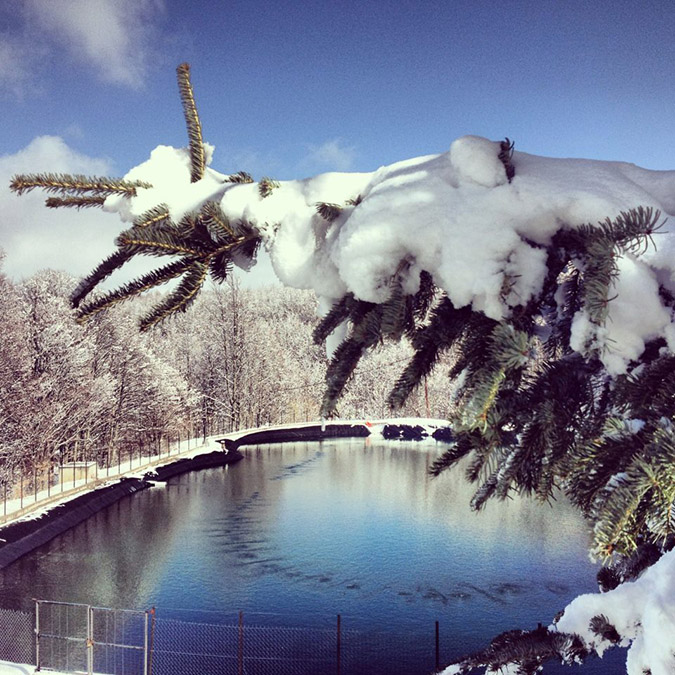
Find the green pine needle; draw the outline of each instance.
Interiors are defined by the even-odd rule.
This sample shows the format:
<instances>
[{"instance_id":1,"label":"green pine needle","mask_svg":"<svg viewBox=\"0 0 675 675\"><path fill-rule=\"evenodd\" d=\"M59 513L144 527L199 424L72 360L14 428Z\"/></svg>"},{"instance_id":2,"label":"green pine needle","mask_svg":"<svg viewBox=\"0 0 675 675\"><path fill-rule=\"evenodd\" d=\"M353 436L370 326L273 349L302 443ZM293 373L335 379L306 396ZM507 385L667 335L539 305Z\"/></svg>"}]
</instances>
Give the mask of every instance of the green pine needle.
<instances>
[{"instance_id":1,"label":"green pine needle","mask_svg":"<svg viewBox=\"0 0 675 675\"><path fill-rule=\"evenodd\" d=\"M203 177L206 167L206 161L201 124L195 102L190 79L190 66L186 62L177 67L177 80L188 134L191 165L191 182L197 182Z\"/></svg>"},{"instance_id":2,"label":"green pine needle","mask_svg":"<svg viewBox=\"0 0 675 675\"><path fill-rule=\"evenodd\" d=\"M114 194L118 194L130 197L136 195L137 188L151 188L151 184L141 181L128 181L118 178L95 177L76 174L39 173L35 174L18 175L13 177L10 184L10 189L19 195L27 193L36 188L40 188L49 193L59 193L67 197L81 195L88 193L92 196L106 196Z\"/></svg>"},{"instance_id":3,"label":"green pine needle","mask_svg":"<svg viewBox=\"0 0 675 675\"><path fill-rule=\"evenodd\" d=\"M105 201L105 197L67 197L63 198L51 197L44 202L48 208L59 208L64 207L80 209L86 207L102 207Z\"/></svg>"},{"instance_id":4,"label":"green pine needle","mask_svg":"<svg viewBox=\"0 0 675 675\"><path fill-rule=\"evenodd\" d=\"M204 283L208 274L208 266L200 261L192 261L178 287L146 316L141 319L140 324L141 331L146 331L169 316L179 311L184 311L193 302Z\"/></svg>"},{"instance_id":5,"label":"green pine needle","mask_svg":"<svg viewBox=\"0 0 675 675\"><path fill-rule=\"evenodd\" d=\"M78 314L78 321L83 322L95 314L112 306L160 285L182 275L187 269L193 265L194 261L188 258L175 261L159 269L150 272L130 282L115 290L105 294L98 298L80 307Z\"/></svg>"}]
</instances>

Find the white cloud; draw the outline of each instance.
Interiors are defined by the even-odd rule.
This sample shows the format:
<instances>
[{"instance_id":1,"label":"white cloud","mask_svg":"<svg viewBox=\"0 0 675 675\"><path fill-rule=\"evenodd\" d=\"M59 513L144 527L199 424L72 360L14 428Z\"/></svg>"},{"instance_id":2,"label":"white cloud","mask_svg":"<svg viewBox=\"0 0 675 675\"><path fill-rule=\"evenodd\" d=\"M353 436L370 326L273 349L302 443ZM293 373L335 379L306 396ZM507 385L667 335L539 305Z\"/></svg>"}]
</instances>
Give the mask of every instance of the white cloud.
<instances>
[{"instance_id":1,"label":"white cloud","mask_svg":"<svg viewBox=\"0 0 675 675\"><path fill-rule=\"evenodd\" d=\"M81 277L88 273L104 258L115 250L114 239L123 227L116 214L105 213L98 209L49 209L45 207L45 194L37 189L21 196L14 195L8 187L13 175L24 173L79 173L89 175L109 175L111 167L107 160L84 155L71 148L62 138L54 136L40 136L15 154L0 155L0 270L17 281L45 268L63 270L75 277ZM278 283L266 253L261 250L257 266L249 273L236 271L244 286L251 287ZM146 258L132 261L112 279L109 285L115 286L158 266L156 260ZM6 255L2 261L2 249Z\"/></svg>"},{"instance_id":2,"label":"white cloud","mask_svg":"<svg viewBox=\"0 0 675 675\"><path fill-rule=\"evenodd\" d=\"M60 137L42 136L35 139L26 147L14 154L0 156L0 242L7 255L2 270L15 279L26 277L38 270L46 268L62 269L76 276L86 274L103 258L114 250L113 240L121 228L116 216L104 213L97 209L47 209L44 204L45 195L37 190L19 197L9 191L9 183L13 175L21 173L55 172L106 175L111 171L107 160L85 156L72 149Z\"/></svg>"},{"instance_id":3,"label":"white cloud","mask_svg":"<svg viewBox=\"0 0 675 675\"><path fill-rule=\"evenodd\" d=\"M34 88L33 77L33 70L36 58L35 51L31 50L28 43L19 36L13 36L6 33L0 35L0 91L8 92L17 99L21 100Z\"/></svg>"},{"instance_id":4,"label":"white cloud","mask_svg":"<svg viewBox=\"0 0 675 675\"><path fill-rule=\"evenodd\" d=\"M36 26L69 51L72 57L95 66L103 79L113 83L139 87L146 76L150 47L155 45L153 23L156 14L163 9L163 2L159 0L66 0L61 2L38 0L25 0L29 19L35 22Z\"/></svg>"},{"instance_id":5,"label":"white cloud","mask_svg":"<svg viewBox=\"0 0 675 675\"><path fill-rule=\"evenodd\" d=\"M325 170L342 171L347 171L351 169L356 155L356 151L355 147L343 145L341 139L332 139L318 146L310 145L308 153L302 163L313 167Z\"/></svg>"},{"instance_id":6,"label":"white cloud","mask_svg":"<svg viewBox=\"0 0 675 675\"><path fill-rule=\"evenodd\" d=\"M0 87L21 99L39 82L42 64L48 60L63 59L66 54L72 63L93 69L103 81L134 88L142 87L148 75L152 59L160 43L158 21L164 10L164 0L19 0L12 13L12 32L5 32L0 38Z\"/></svg>"}]
</instances>

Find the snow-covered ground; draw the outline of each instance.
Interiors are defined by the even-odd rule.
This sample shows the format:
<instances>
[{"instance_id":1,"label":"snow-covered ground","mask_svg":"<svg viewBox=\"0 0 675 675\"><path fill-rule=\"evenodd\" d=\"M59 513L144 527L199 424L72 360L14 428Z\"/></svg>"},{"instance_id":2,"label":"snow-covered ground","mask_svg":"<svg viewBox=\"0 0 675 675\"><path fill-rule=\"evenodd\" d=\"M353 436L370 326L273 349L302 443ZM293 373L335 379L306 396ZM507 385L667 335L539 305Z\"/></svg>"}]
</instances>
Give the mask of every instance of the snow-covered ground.
<instances>
[{"instance_id":1,"label":"snow-covered ground","mask_svg":"<svg viewBox=\"0 0 675 675\"><path fill-rule=\"evenodd\" d=\"M15 664L8 662L0 661L0 675L25 675L32 674L36 672L35 666L24 664ZM64 675L59 673L54 673L54 675Z\"/></svg>"}]
</instances>

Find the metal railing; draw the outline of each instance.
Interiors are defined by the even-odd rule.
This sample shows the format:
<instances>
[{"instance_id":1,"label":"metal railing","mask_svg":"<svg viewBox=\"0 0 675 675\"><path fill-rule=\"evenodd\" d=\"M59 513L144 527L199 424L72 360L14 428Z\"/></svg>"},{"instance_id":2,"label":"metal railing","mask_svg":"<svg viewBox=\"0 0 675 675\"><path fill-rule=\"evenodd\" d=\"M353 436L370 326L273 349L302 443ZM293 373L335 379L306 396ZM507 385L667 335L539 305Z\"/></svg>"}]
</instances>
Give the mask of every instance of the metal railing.
<instances>
[{"instance_id":1,"label":"metal railing","mask_svg":"<svg viewBox=\"0 0 675 675\"><path fill-rule=\"evenodd\" d=\"M151 468L167 458L177 457L199 446L200 438L176 438L171 440L167 439L153 450L139 448L125 452L117 451L114 457L108 457L103 460L97 460L60 463L47 468L26 470L20 463L14 470L5 472L4 478L0 478L0 525L21 517L39 508L124 475Z\"/></svg>"}]
</instances>

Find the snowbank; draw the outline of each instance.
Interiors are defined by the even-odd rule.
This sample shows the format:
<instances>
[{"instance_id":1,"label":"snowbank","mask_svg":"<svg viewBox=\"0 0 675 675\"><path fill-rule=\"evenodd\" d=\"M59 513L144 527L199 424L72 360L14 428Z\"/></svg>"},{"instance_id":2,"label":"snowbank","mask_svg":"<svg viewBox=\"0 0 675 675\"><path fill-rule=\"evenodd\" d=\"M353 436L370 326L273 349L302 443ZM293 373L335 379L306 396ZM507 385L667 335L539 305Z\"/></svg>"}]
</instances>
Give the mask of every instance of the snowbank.
<instances>
[{"instance_id":1,"label":"snowbank","mask_svg":"<svg viewBox=\"0 0 675 675\"><path fill-rule=\"evenodd\" d=\"M591 631L590 620L596 616L603 615L616 629L622 638L621 646L629 647L627 657L627 675L642 675L646 672L656 675L672 675L675 670L675 549L663 555L661 559L643 573L636 581L623 583L615 589L606 593L587 594L577 597L567 606L561 619L550 629L579 635L601 656L612 643Z\"/></svg>"},{"instance_id":2,"label":"snowbank","mask_svg":"<svg viewBox=\"0 0 675 675\"><path fill-rule=\"evenodd\" d=\"M675 214L675 171L650 171L628 163L546 158L515 151L511 160L516 172L511 182L499 157L500 144L474 135L455 139L448 152L398 162L369 173L329 173L302 180L282 181L262 198L258 183L232 184L225 175L208 168L202 180L190 184L189 151L160 145L148 160L126 174L129 180L143 179L154 185L129 200L110 196L104 206L128 221L161 204L166 204L174 221L197 211L206 200L216 200L230 220L250 222L260 230L277 275L284 285L314 290L326 306L350 291L363 300L380 302L388 298L391 280L405 260L404 289L415 292L421 270L427 270L458 308L469 305L498 320L509 316L513 307L524 304L541 291L546 269L546 256L543 248L559 229L595 223L640 205L660 210L664 216ZM610 316L597 338L606 347L604 364L614 375L625 371L627 363L642 352L646 340L663 335L675 347L672 316L659 297L657 280L675 292L672 228L667 224L657 236L657 246L638 258L625 257L616 284L617 297L610 305ZM581 311L574 321L574 335L580 350L594 328ZM336 204L342 211L329 223L316 212L318 203Z\"/></svg>"}]
</instances>

